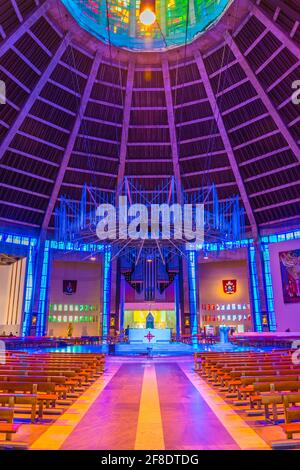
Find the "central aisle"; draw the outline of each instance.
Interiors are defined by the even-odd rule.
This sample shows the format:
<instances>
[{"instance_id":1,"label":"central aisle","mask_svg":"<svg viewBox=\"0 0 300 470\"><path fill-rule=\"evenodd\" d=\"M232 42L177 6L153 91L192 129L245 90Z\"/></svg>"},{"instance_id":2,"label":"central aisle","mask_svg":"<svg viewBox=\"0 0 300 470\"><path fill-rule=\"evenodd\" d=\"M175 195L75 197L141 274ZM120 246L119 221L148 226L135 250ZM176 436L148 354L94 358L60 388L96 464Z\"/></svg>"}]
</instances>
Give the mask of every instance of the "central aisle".
<instances>
[{"instance_id":1,"label":"central aisle","mask_svg":"<svg viewBox=\"0 0 300 470\"><path fill-rule=\"evenodd\" d=\"M161 450L214 449L267 448L266 443L209 387L192 371L193 364L191 360L181 359L148 360L120 359L107 360L108 375L92 391L93 399L89 401L89 394L80 398L38 440L31 448L42 448L54 441L54 447L67 450L125 450L130 449Z\"/></svg>"},{"instance_id":2,"label":"central aisle","mask_svg":"<svg viewBox=\"0 0 300 470\"><path fill-rule=\"evenodd\" d=\"M65 442L61 449L191 449L216 449L220 448L235 449L239 448L196 389L176 363L135 364L123 364L104 390L99 396L81 421Z\"/></svg>"}]
</instances>

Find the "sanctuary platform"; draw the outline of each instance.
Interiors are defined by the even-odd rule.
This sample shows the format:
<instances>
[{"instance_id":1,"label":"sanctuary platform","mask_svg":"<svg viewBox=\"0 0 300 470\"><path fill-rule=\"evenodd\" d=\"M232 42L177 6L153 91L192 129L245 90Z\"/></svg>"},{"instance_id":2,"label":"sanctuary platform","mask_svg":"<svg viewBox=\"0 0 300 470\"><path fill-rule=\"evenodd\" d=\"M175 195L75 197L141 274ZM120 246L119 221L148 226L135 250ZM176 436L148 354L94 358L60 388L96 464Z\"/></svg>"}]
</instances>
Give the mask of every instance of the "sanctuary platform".
<instances>
[{"instance_id":1,"label":"sanctuary platform","mask_svg":"<svg viewBox=\"0 0 300 470\"><path fill-rule=\"evenodd\" d=\"M194 351L193 346L188 344L167 342L165 343L162 342L150 343L139 342L134 344L128 343L120 343L116 344L115 351L115 355L134 356L147 354L151 356L177 356L189 354L190 356Z\"/></svg>"}]
</instances>

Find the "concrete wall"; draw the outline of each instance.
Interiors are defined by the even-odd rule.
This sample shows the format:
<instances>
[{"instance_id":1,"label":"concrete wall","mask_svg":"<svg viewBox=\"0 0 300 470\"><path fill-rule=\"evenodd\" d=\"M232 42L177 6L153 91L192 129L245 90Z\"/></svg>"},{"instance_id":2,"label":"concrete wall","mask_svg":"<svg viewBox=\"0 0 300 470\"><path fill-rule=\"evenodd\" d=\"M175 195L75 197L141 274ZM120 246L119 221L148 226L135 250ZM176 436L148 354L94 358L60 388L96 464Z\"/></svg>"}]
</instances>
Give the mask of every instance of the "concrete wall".
<instances>
[{"instance_id":1,"label":"concrete wall","mask_svg":"<svg viewBox=\"0 0 300 470\"><path fill-rule=\"evenodd\" d=\"M73 330L73 336L91 335L95 335L99 334L99 330L100 314L102 310L101 298L100 294L102 289L101 282L101 265L97 262L81 262L54 260L52 265L50 287L50 304L80 304L97 305L97 311L91 312L67 312L60 314L69 316L91 315L99 317L97 323L79 322L78 323L72 322ZM48 322L48 334L51 336L66 336L68 328L69 322ZM77 289L75 294L71 295L67 295L63 293L63 280L77 280ZM49 315L59 315L58 312L51 311Z\"/></svg>"},{"instance_id":2,"label":"concrete wall","mask_svg":"<svg viewBox=\"0 0 300 470\"><path fill-rule=\"evenodd\" d=\"M0 266L0 321L1 329L0 333L2 333L3 329L4 324L5 326L7 316L7 312L9 300L9 294L10 280L12 268L12 266Z\"/></svg>"},{"instance_id":3,"label":"concrete wall","mask_svg":"<svg viewBox=\"0 0 300 470\"><path fill-rule=\"evenodd\" d=\"M225 260L207 262L199 264L200 302L201 319L204 315L216 314L215 311L202 310L202 304L249 304L250 302L247 261L243 259L241 260L223 261ZM228 294L224 293L222 280L237 279L237 291L233 294ZM241 313L249 314L251 312L247 309L246 311L221 311L220 314L231 315ZM246 329L252 329L252 322L246 322ZM234 324L236 321L230 321L229 324ZM226 321L221 321L222 324L228 322Z\"/></svg>"},{"instance_id":4,"label":"concrete wall","mask_svg":"<svg viewBox=\"0 0 300 470\"><path fill-rule=\"evenodd\" d=\"M8 266L0 266L0 333L1 335L4 331L7 336L10 332L17 336L20 332L20 328L22 315L24 288L24 283L26 267L26 259L23 258L18 261Z\"/></svg>"}]
</instances>

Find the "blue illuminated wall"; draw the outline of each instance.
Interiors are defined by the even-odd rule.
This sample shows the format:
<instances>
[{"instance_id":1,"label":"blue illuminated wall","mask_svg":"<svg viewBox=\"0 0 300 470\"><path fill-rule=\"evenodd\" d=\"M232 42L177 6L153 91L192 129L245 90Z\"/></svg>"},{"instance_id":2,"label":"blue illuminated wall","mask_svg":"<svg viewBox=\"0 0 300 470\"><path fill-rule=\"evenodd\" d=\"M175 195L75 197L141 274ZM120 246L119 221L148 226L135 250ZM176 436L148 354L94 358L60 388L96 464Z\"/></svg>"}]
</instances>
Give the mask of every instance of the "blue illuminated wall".
<instances>
[{"instance_id":1,"label":"blue illuminated wall","mask_svg":"<svg viewBox=\"0 0 300 470\"><path fill-rule=\"evenodd\" d=\"M179 338L180 334L181 325L180 310L180 281L179 274L177 274L174 281L175 283L175 303L176 323L176 334Z\"/></svg>"},{"instance_id":2,"label":"blue illuminated wall","mask_svg":"<svg viewBox=\"0 0 300 470\"><path fill-rule=\"evenodd\" d=\"M49 284L49 276L50 254L50 244L49 240L46 240L43 252L41 254L42 260L41 258L42 267L41 272L40 287L38 295L39 295L38 307L36 329L36 336L42 336L46 335L47 329L47 319L48 315L47 310L48 290Z\"/></svg>"},{"instance_id":3,"label":"blue illuminated wall","mask_svg":"<svg viewBox=\"0 0 300 470\"><path fill-rule=\"evenodd\" d=\"M192 337L195 337L198 333L198 329L197 306L197 284L198 280L197 275L197 251L187 251L188 275L189 295L190 317L190 329Z\"/></svg>"},{"instance_id":4,"label":"blue illuminated wall","mask_svg":"<svg viewBox=\"0 0 300 470\"><path fill-rule=\"evenodd\" d=\"M274 297L273 290L271 273L270 264L270 260L269 245L264 243L262 245L263 264L264 270L264 277L265 287L267 306L269 325L270 331L276 331L276 320L274 306Z\"/></svg>"},{"instance_id":5,"label":"blue illuminated wall","mask_svg":"<svg viewBox=\"0 0 300 470\"><path fill-rule=\"evenodd\" d=\"M256 251L254 245L248 245L248 259L249 271L250 291L252 308L254 327L255 331L262 332L261 304L258 283L258 279L256 261Z\"/></svg>"},{"instance_id":6,"label":"blue illuminated wall","mask_svg":"<svg viewBox=\"0 0 300 470\"><path fill-rule=\"evenodd\" d=\"M28 251L27 257L27 261L25 283L25 291L23 313L23 320L21 332L22 332L22 336L27 336L29 332L31 324L32 312L33 288L34 263L34 248L35 244L30 244Z\"/></svg>"},{"instance_id":7,"label":"blue illuminated wall","mask_svg":"<svg viewBox=\"0 0 300 470\"><path fill-rule=\"evenodd\" d=\"M102 336L107 337L109 333L110 323L110 305L111 283L111 261L112 255L110 247L106 247L105 250L104 256L103 279L103 304L102 327Z\"/></svg>"},{"instance_id":8,"label":"blue illuminated wall","mask_svg":"<svg viewBox=\"0 0 300 470\"><path fill-rule=\"evenodd\" d=\"M51 262L56 250L93 253L103 252L104 257L103 278L103 336L109 334L111 282L111 265L112 255L111 248L100 244L82 244L62 243L46 240L44 250L40 256L42 265L40 281L41 285L38 295L38 306L36 330L37 336L45 334L47 325L49 276ZM18 256L26 256L27 260L24 291L23 318L21 331L23 336L29 335L32 317L33 303L34 282L38 259L37 252L37 239L29 236L0 232L0 248L1 252ZM274 297L270 267L269 244L277 243L300 239L300 230L286 233L261 237L263 269L267 306L268 321L271 331L276 331L276 319L274 309ZM251 239L244 239L235 248L247 247L248 251L250 287L251 288L252 308L256 331L262 331L261 305L260 301L255 256L255 248ZM188 263L189 294L191 321L191 333L196 335L198 330L197 309L197 255L195 251L187 252ZM204 248L209 252L216 251L221 248L214 244L198 247L199 250ZM226 244L221 250L233 248L230 244Z\"/></svg>"}]
</instances>

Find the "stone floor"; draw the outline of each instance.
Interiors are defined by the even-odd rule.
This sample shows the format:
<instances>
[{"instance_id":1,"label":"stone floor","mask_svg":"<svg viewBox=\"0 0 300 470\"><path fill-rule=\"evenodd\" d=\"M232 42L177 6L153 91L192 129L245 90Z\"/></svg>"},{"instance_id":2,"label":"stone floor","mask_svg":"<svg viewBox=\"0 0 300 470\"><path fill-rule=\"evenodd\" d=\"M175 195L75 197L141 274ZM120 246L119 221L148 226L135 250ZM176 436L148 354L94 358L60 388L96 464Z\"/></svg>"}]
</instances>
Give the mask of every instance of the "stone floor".
<instances>
[{"instance_id":1,"label":"stone floor","mask_svg":"<svg viewBox=\"0 0 300 470\"><path fill-rule=\"evenodd\" d=\"M265 422L263 416L248 418L245 407L236 408L194 372L192 357L164 358L150 360L145 358L114 358L107 358L107 371L72 404L64 413L57 417L48 417L41 423L32 425L25 422L18 434L18 440L26 441L31 449L89 449L93 450L108 449L184 450L189 449L270 449L271 441L285 438L280 427Z\"/></svg>"}]
</instances>

